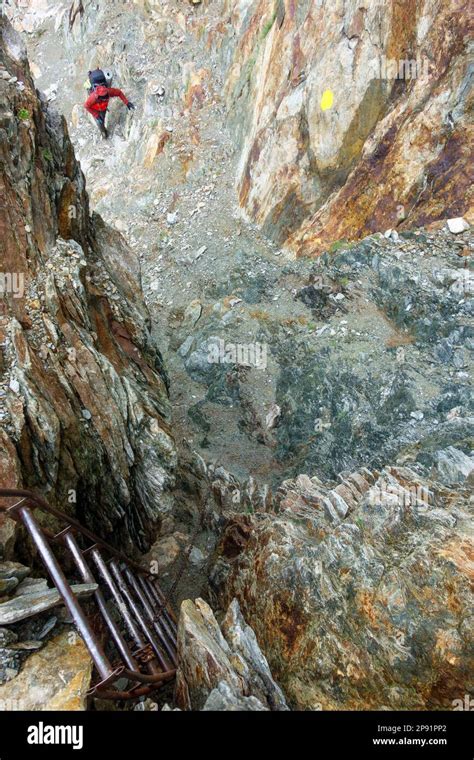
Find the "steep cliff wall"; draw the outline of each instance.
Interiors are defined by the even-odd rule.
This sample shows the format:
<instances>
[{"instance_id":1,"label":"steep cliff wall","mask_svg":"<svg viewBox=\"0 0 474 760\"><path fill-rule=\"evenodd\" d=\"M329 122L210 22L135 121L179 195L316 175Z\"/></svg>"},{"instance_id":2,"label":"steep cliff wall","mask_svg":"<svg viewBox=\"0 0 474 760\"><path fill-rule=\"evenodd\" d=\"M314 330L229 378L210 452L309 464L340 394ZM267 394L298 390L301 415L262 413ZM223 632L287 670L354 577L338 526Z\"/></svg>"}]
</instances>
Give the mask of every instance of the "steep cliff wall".
<instances>
[{"instance_id":1,"label":"steep cliff wall","mask_svg":"<svg viewBox=\"0 0 474 760\"><path fill-rule=\"evenodd\" d=\"M353 239L398 225L403 228L472 212L472 68L468 62L468 47L473 23L466 0L341 0L335 1L245 0L239 3L227 2L230 34L233 46L226 84L227 102L241 149L238 177L239 201L250 218L256 220L273 239L296 250L301 255L315 255L337 239Z\"/></svg>"},{"instance_id":2,"label":"steep cliff wall","mask_svg":"<svg viewBox=\"0 0 474 760\"><path fill-rule=\"evenodd\" d=\"M292 705L310 709L447 708L468 690L467 660L470 643L468 510L472 476L472 409L469 380L472 363L470 231L409 231L345 244L316 260L291 261L236 212L231 151L241 156L238 185L242 206L276 241L313 255L336 239L462 213L469 204L466 168L468 94L464 54L467 20L465 4L274 2L205 0L196 8L179 0L126 3L64 2L48 9L40 0L26 0L15 19L30 47L37 82L67 115L95 207L140 251L145 295L156 326L164 323L179 437L189 441L189 461L181 455L176 504L150 554L166 584L180 568L183 551L192 547L184 580L193 597L209 573L214 601L224 610L236 595ZM5 166L5 274L24 274L24 293L6 292L2 314L0 471L4 482L31 485L120 543L145 545L157 519L169 506L176 452L170 435L166 376L141 303L140 266L118 233L88 214L84 183L62 120L36 97L19 42L4 27L1 124ZM88 67L114 62L118 83L138 104L133 117L118 102L109 114L110 140L105 145L83 113L83 80ZM437 64L410 82L365 76L371 61L414 54ZM180 638L189 655L186 680L211 673L199 667L202 647L189 648L189 631L209 638L196 610L185 604ZM265 362L232 360L235 348L264 347ZM209 344L229 349L229 360L210 361ZM288 478L272 500L270 485L280 484L284 467ZM228 113L233 123L234 140L227 139ZM70 490L77 490L77 504L67 504ZM226 688L211 704L230 698Z\"/></svg>"},{"instance_id":3,"label":"steep cliff wall","mask_svg":"<svg viewBox=\"0 0 474 760\"><path fill-rule=\"evenodd\" d=\"M139 265L119 234L106 226L98 216L90 217L84 177L74 155L64 118L44 104L35 90L21 40L2 17L0 30L1 157L4 170L1 177L2 297L0 304L0 416L1 426L0 484L29 486L41 492L62 509L73 509L92 528L125 544L146 546L161 512L168 510L176 451L170 434L167 379L158 348L149 335L147 314L141 304Z\"/></svg>"}]
</instances>

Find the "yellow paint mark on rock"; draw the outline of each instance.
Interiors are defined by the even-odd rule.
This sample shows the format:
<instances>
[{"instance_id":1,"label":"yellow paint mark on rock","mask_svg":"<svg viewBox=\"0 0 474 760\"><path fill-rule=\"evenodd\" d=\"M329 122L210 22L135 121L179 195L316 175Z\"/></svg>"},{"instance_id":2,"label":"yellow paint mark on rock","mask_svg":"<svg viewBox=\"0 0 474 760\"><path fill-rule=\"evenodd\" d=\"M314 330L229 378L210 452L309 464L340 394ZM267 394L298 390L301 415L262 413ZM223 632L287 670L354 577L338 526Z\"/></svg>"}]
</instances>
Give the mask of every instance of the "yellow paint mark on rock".
<instances>
[{"instance_id":1,"label":"yellow paint mark on rock","mask_svg":"<svg viewBox=\"0 0 474 760\"><path fill-rule=\"evenodd\" d=\"M331 108L333 104L334 98L333 94L331 90L324 90L320 103L320 106L323 112Z\"/></svg>"}]
</instances>

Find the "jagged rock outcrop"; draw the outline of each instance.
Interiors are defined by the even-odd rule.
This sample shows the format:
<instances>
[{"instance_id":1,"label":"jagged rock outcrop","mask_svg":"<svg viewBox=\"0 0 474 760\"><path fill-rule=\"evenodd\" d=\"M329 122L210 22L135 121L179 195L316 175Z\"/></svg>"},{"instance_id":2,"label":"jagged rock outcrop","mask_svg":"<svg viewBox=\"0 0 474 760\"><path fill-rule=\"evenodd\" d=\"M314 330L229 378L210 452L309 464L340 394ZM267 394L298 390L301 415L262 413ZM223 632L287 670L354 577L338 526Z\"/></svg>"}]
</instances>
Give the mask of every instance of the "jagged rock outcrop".
<instances>
[{"instance_id":1,"label":"jagged rock outcrop","mask_svg":"<svg viewBox=\"0 0 474 760\"><path fill-rule=\"evenodd\" d=\"M471 488L452 491L435 482L423 480L407 467L386 467L379 473L366 470L346 476L338 487L325 487L318 478L305 476L283 483L276 498L277 516L262 513L230 517L210 579L222 608L235 596L291 706L303 709L451 709L453 700L467 692L472 671L472 611L469 600L472 577L472 541L469 512Z\"/></svg>"},{"instance_id":2,"label":"jagged rock outcrop","mask_svg":"<svg viewBox=\"0 0 474 760\"><path fill-rule=\"evenodd\" d=\"M249 217L257 221L270 237L304 255L316 254L338 239L352 240L383 228L421 225L447 216L459 216L473 210L472 183L468 168L472 161L472 128L469 113L472 108L472 73L467 55L473 25L468 0L430 0L335 2L248 0L240 3L226 2L229 37L223 47L223 59L230 62L226 86L227 100L241 149L238 177L239 200ZM220 38L215 31L213 43Z\"/></svg>"},{"instance_id":3,"label":"jagged rock outcrop","mask_svg":"<svg viewBox=\"0 0 474 760\"><path fill-rule=\"evenodd\" d=\"M211 609L201 598L194 602L187 600L182 603L178 629L178 654L179 666L177 674L175 697L179 708L190 710L288 710L284 695L273 679L266 660L259 647L254 633L243 618L236 600L232 601L220 628Z\"/></svg>"},{"instance_id":4,"label":"jagged rock outcrop","mask_svg":"<svg viewBox=\"0 0 474 760\"><path fill-rule=\"evenodd\" d=\"M149 320L141 301L139 264L119 234L109 229L98 216L90 217L84 177L76 160L63 117L47 106L35 91L22 42L2 16L0 53L1 135L3 172L1 180L3 297L0 314L0 411L1 429L0 484L27 487L40 491L63 510L74 510L92 528L124 545L146 546L162 513L168 510L176 456L169 424L168 382L158 347L149 332ZM7 544L9 527L0 526Z\"/></svg>"}]
</instances>

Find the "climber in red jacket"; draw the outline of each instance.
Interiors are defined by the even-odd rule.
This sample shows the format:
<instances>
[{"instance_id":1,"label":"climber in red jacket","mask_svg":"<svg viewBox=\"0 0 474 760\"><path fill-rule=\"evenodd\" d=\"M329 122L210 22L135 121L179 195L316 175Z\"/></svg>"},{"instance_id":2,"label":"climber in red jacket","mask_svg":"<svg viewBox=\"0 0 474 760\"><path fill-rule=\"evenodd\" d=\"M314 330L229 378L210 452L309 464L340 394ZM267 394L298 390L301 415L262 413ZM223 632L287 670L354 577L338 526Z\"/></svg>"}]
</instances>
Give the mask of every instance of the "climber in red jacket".
<instances>
[{"instance_id":1,"label":"climber in red jacket","mask_svg":"<svg viewBox=\"0 0 474 760\"><path fill-rule=\"evenodd\" d=\"M136 107L127 98L121 90L117 88L108 87L104 80L99 79L99 83L93 82L93 75L97 72L89 72L89 76L92 86L89 96L84 104L85 109L95 118L99 129L106 139L108 135L105 125L105 119L110 97L119 97L129 110L133 110ZM102 74L102 70L97 70L100 74Z\"/></svg>"}]
</instances>

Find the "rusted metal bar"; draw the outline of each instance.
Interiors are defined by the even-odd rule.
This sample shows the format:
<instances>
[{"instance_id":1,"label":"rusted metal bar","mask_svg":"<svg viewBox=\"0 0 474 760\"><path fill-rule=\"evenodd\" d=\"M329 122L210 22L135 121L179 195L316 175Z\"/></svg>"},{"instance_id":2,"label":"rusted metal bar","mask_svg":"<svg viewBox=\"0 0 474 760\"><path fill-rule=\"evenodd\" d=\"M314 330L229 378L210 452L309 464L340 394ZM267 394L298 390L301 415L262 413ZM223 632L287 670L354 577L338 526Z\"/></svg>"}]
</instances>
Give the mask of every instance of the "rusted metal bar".
<instances>
[{"instance_id":1,"label":"rusted metal bar","mask_svg":"<svg viewBox=\"0 0 474 760\"><path fill-rule=\"evenodd\" d=\"M172 629L177 635L177 624L175 616L171 608L167 603L163 594L155 582L155 577L150 575L142 576L144 580L147 584L156 600L158 604L159 609L162 609Z\"/></svg>"},{"instance_id":2,"label":"rusted metal bar","mask_svg":"<svg viewBox=\"0 0 474 760\"><path fill-rule=\"evenodd\" d=\"M116 582L121 593L125 598L143 632L152 646L161 665L165 671L170 669L170 663L168 663L163 655L161 646L147 624L139 607L133 597L114 559L110 564L110 566Z\"/></svg>"},{"instance_id":3,"label":"rusted metal bar","mask_svg":"<svg viewBox=\"0 0 474 760\"><path fill-rule=\"evenodd\" d=\"M146 643L142 636L131 615L121 593L118 589L100 553L96 547L91 548L91 554L101 576L108 587L115 601L117 607L132 638L139 649L145 648Z\"/></svg>"},{"instance_id":4,"label":"rusted metal bar","mask_svg":"<svg viewBox=\"0 0 474 760\"><path fill-rule=\"evenodd\" d=\"M93 632L79 603L71 589L57 560L29 508L22 505L19 510L23 523L31 536L39 552L48 572L62 597L80 633L84 640L102 680L106 681L115 677L116 673L107 658L97 638Z\"/></svg>"},{"instance_id":5,"label":"rusted metal bar","mask_svg":"<svg viewBox=\"0 0 474 760\"><path fill-rule=\"evenodd\" d=\"M154 611L154 620L158 620L162 626L175 652L177 648L177 635L176 628L165 608L161 603L158 603L158 608L156 598L152 592L147 579L142 576L138 576L138 579Z\"/></svg>"},{"instance_id":6,"label":"rusted metal bar","mask_svg":"<svg viewBox=\"0 0 474 760\"><path fill-rule=\"evenodd\" d=\"M160 642L164 648L169 658L170 665L177 665L177 660L173 651L168 642L163 628L159 621L155 619L153 608L150 605L148 600L131 570L125 567L124 573L129 584L135 592L136 596L138 597L149 620L155 629L159 637Z\"/></svg>"},{"instance_id":7,"label":"rusted metal bar","mask_svg":"<svg viewBox=\"0 0 474 760\"><path fill-rule=\"evenodd\" d=\"M124 662L129 669L133 671L138 670L137 664L132 656L130 651L117 625L111 616L104 597L101 590L97 589L94 594L98 607L113 638L116 646ZM72 532L72 528L62 533L61 538L69 550L74 560L83 580L87 583L96 583L95 579Z\"/></svg>"},{"instance_id":8,"label":"rusted metal bar","mask_svg":"<svg viewBox=\"0 0 474 760\"><path fill-rule=\"evenodd\" d=\"M25 489L0 489L0 498L18 498L15 504L8 506L0 504L0 510L24 524L38 550L48 572L70 613L91 655L100 679L88 692L107 699L133 699L152 692L176 675L176 619L149 571L97 537L73 518L51 507L40 497ZM108 602L102 590L98 587L92 597L108 629L123 664L116 668L112 666L68 582L52 549L52 543L61 543L69 552L82 579L87 583L96 583L95 577L85 557L89 552L110 598ZM54 532L37 524L32 511L36 507L54 516L65 525L59 532ZM113 614L115 607L138 650L132 652ZM111 685L122 677L133 684L128 690L116 689ZM76 534L86 537L92 544L82 552ZM100 550L107 552L110 570ZM145 667L149 673L140 672Z\"/></svg>"},{"instance_id":9,"label":"rusted metal bar","mask_svg":"<svg viewBox=\"0 0 474 760\"><path fill-rule=\"evenodd\" d=\"M173 648L173 653L176 649L176 637L174 631L171 626L165 609L162 609L161 613L156 611L156 600L147 584L146 579L139 575L138 580L149 603L153 612L153 619L155 622L157 618Z\"/></svg>"},{"instance_id":10,"label":"rusted metal bar","mask_svg":"<svg viewBox=\"0 0 474 760\"><path fill-rule=\"evenodd\" d=\"M124 554L105 541L96 536L93 532L83 526L74 518L49 505L42 497L26 489L10 489L0 488L0 498L7 497L24 497L33 504L27 505L32 508L38 507L66 523L72 526L80 533L89 539L92 543L100 546L113 556L127 563L128 566L133 567L138 571L146 574L150 574L147 568L130 559ZM14 504L13 507L0 505L0 509L7 512L12 511L9 516L15 519L17 508Z\"/></svg>"},{"instance_id":11,"label":"rusted metal bar","mask_svg":"<svg viewBox=\"0 0 474 760\"><path fill-rule=\"evenodd\" d=\"M131 678L137 678L142 682L146 684L155 684L160 683L172 677L177 673L175 668L168 670L164 671L152 675L140 674L133 673L125 669L123 672L123 676Z\"/></svg>"},{"instance_id":12,"label":"rusted metal bar","mask_svg":"<svg viewBox=\"0 0 474 760\"><path fill-rule=\"evenodd\" d=\"M129 691L107 690L97 690L96 696L105 699L127 700L136 699L141 696L145 696L152 693L163 684L173 679L177 672L174 670L164 673L162 673L163 679L153 685L146 686L148 685L139 686Z\"/></svg>"}]
</instances>

